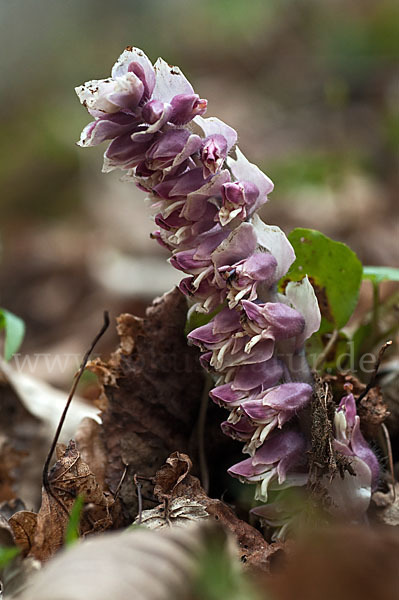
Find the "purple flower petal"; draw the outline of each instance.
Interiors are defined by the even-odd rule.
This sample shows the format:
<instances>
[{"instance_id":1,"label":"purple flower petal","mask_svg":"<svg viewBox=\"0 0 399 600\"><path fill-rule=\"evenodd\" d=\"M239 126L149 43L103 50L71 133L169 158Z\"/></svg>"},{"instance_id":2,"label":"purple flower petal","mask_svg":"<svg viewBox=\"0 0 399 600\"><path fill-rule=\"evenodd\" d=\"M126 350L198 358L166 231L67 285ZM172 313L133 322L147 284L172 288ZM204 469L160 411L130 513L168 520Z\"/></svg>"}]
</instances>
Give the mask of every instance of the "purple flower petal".
<instances>
[{"instance_id":1,"label":"purple flower petal","mask_svg":"<svg viewBox=\"0 0 399 600\"><path fill-rule=\"evenodd\" d=\"M113 139L133 131L137 125L137 120L130 115L119 112L113 114L107 115L90 123L83 129L78 145L84 147L97 145L108 139Z\"/></svg>"},{"instance_id":2,"label":"purple flower petal","mask_svg":"<svg viewBox=\"0 0 399 600\"><path fill-rule=\"evenodd\" d=\"M209 136L218 135L222 136L226 140L227 146L227 153L233 147L237 140L237 132L231 127L219 119L215 117L203 118L201 116L197 116L194 120L195 125L199 126L201 133L204 138L208 138Z\"/></svg>"},{"instance_id":3,"label":"purple flower petal","mask_svg":"<svg viewBox=\"0 0 399 600\"><path fill-rule=\"evenodd\" d=\"M133 142L129 133L124 135L114 139L108 147L105 153L105 157L103 171L106 172L118 167L123 168L130 168L136 165L143 159L146 152L151 143L147 141L142 143Z\"/></svg>"},{"instance_id":4,"label":"purple flower petal","mask_svg":"<svg viewBox=\"0 0 399 600\"><path fill-rule=\"evenodd\" d=\"M263 385L265 389L274 385L279 381L283 374L283 369L281 363L275 358L270 358L272 359L260 363L241 366L237 368L233 382L233 389L248 391Z\"/></svg>"},{"instance_id":5,"label":"purple flower petal","mask_svg":"<svg viewBox=\"0 0 399 600\"><path fill-rule=\"evenodd\" d=\"M170 119L171 122L177 125L183 125L187 123L197 116L205 113L207 108L207 100L199 98L198 94L178 94L172 98L170 103L172 107L172 113Z\"/></svg>"},{"instance_id":6,"label":"purple flower petal","mask_svg":"<svg viewBox=\"0 0 399 600\"><path fill-rule=\"evenodd\" d=\"M176 177L173 176L165 178L161 183L154 186L154 191L163 198L167 199L179 196L185 196L202 187L206 182L203 177L202 168L194 168Z\"/></svg>"},{"instance_id":7,"label":"purple flower petal","mask_svg":"<svg viewBox=\"0 0 399 600\"><path fill-rule=\"evenodd\" d=\"M221 428L224 434L229 436L237 440L242 441L246 441L250 439L257 428L243 415L237 423L232 423L225 421L221 423Z\"/></svg>"},{"instance_id":8,"label":"purple flower petal","mask_svg":"<svg viewBox=\"0 0 399 600\"><path fill-rule=\"evenodd\" d=\"M286 471L289 465L295 466L302 458L302 454L305 450L306 446L305 440L302 434L293 430L283 430L276 433L265 441L263 445L257 450L252 460L255 466L264 465L270 465L283 460L287 461L284 466Z\"/></svg>"},{"instance_id":9,"label":"purple flower petal","mask_svg":"<svg viewBox=\"0 0 399 600\"><path fill-rule=\"evenodd\" d=\"M237 146L235 152L237 158L229 157L227 159L227 163L233 175L237 180L248 181L252 182L257 187L259 194L256 204L252 207L256 211L261 205L267 201L267 195L272 191L274 187L273 183L258 167L247 160Z\"/></svg>"}]
</instances>

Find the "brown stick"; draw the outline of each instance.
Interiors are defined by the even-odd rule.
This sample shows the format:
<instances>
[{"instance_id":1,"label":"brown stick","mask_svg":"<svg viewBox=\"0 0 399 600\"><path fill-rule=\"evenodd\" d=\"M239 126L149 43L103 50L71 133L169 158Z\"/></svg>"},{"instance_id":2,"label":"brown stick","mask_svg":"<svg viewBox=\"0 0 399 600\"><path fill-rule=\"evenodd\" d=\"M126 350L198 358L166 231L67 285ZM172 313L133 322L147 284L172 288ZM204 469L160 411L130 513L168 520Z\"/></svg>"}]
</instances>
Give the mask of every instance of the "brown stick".
<instances>
[{"instance_id":1,"label":"brown stick","mask_svg":"<svg viewBox=\"0 0 399 600\"><path fill-rule=\"evenodd\" d=\"M357 403L359 403L375 385L379 367L383 355L388 347L392 345L392 340L388 340L380 349L374 367L374 369L369 382L364 390L357 399Z\"/></svg>"},{"instance_id":2,"label":"brown stick","mask_svg":"<svg viewBox=\"0 0 399 600\"><path fill-rule=\"evenodd\" d=\"M83 359L80 368L76 374L62 414L55 433L52 443L43 468L42 479L43 487L62 507L65 511L69 514L65 507L61 503L57 497L52 493L49 478L49 468L52 456L54 452L59 439L60 434L66 418L67 413L79 382L84 371L91 353L99 340L103 335L107 329L110 323L108 311L104 311L104 322L102 328L95 337Z\"/></svg>"}]
</instances>

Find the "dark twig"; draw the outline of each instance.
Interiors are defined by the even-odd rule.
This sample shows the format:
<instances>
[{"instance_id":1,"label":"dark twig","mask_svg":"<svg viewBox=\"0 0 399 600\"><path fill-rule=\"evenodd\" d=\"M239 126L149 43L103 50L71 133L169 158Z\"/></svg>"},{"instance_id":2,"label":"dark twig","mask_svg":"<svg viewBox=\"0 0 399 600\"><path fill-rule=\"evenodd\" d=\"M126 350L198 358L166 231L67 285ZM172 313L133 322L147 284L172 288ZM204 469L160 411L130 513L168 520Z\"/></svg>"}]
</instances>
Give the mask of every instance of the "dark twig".
<instances>
[{"instance_id":1,"label":"dark twig","mask_svg":"<svg viewBox=\"0 0 399 600\"><path fill-rule=\"evenodd\" d=\"M123 472L120 480L114 494L113 493L114 499L115 500L117 500L118 497L123 483L125 479L128 469L128 465L124 463L124 470Z\"/></svg>"},{"instance_id":2,"label":"dark twig","mask_svg":"<svg viewBox=\"0 0 399 600\"><path fill-rule=\"evenodd\" d=\"M60 434L66 418L67 413L79 382L88 361L91 353L99 340L103 335L107 329L110 323L108 311L104 311L104 322L102 327L91 344L82 361L80 368L76 374L62 414L57 428L48 454L43 468L42 479L43 486L47 493L53 497L63 509L65 511L69 514L66 508L52 492L49 477L49 468L52 456L54 452L59 439Z\"/></svg>"},{"instance_id":3,"label":"dark twig","mask_svg":"<svg viewBox=\"0 0 399 600\"><path fill-rule=\"evenodd\" d=\"M206 457L205 446L205 431L207 411L209 400L209 392L212 385L212 381L210 377L206 375L205 379L200 402L200 408L198 420L198 441L199 461L201 480L202 486L207 494L209 491L209 474Z\"/></svg>"},{"instance_id":4,"label":"dark twig","mask_svg":"<svg viewBox=\"0 0 399 600\"><path fill-rule=\"evenodd\" d=\"M357 400L358 404L376 384L376 379L381 360L384 354L388 347L392 345L392 340L388 340L380 349L376 361L373 372L371 376L370 380L363 392L359 396Z\"/></svg>"},{"instance_id":5,"label":"dark twig","mask_svg":"<svg viewBox=\"0 0 399 600\"><path fill-rule=\"evenodd\" d=\"M133 477L134 484L136 485L137 496L138 500L138 524L140 525L142 521L142 513L143 509L142 492L141 493L142 484L138 481L139 477L135 474ZM141 476L140 479L142 479Z\"/></svg>"}]
</instances>

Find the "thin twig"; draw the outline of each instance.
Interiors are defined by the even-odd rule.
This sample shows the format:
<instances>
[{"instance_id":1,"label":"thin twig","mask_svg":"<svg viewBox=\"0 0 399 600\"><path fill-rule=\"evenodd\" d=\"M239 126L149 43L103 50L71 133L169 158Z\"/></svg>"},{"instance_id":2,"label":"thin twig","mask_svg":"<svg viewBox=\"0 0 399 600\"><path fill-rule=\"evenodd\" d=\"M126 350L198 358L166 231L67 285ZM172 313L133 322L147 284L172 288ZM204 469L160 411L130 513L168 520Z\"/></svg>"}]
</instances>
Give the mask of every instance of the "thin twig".
<instances>
[{"instance_id":1,"label":"thin twig","mask_svg":"<svg viewBox=\"0 0 399 600\"><path fill-rule=\"evenodd\" d=\"M323 350L319 355L316 360L314 368L316 371L318 368L324 361L328 355L330 351L334 345L338 337L339 333L338 329L334 329L328 342Z\"/></svg>"},{"instance_id":2,"label":"thin twig","mask_svg":"<svg viewBox=\"0 0 399 600\"><path fill-rule=\"evenodd\" d=\"M52 492L49 477L49 468L52 456L54 452L59 439L60 434L66 418L67 413L79 382L87 363L91 353L99 340L108 328L110 321L108 311L104 311L104 322L101 329L94 339L84 357L80 367L75 376L68 398L56 430L52 443L43 468L42 479L43 486L47 493L53 497L68 514L69 514L65 507Z\"/></svg>"},{"instance_id":3,"label":"thin twig","mask_svg":"<svg viewBox=\"0 0 399 600\"><path fill-rule=\"evenodd\" d=\"M114 499L116 501L119 495L121 488L126 476L128 469L128 465L124 463L124 470L123 472L120 480L114 494L113 493Z\"/></svg>"},{"instance_id":4,"label":"thin twig","mask_svg":"<svg viewBox=\"0 0 399 600\"><path fill-rule=\"evenodd\" d=\"M142 489L142 484L138 481L139 477L135 474L133 477L133 480L136 486L137 495L138 501L138 524L140 525L142 521L142 517L143 505L141 487Z\"/></svg>"},{"instance_id":5,"label":"thin twig","mask_svg":"<svg viewBox=\"0 0 399 600\"><path fill-rule=\"evenodd\" d=\"M383 355L388 347L392 345L392 340L388 340L380 349L374 367L374 369L369 382L366 387L363 391L359 396L357 400L358 404L362 400L375 385L379 367Z\"/></svg>"},{"instance_id":6,"label":"thin twig","mask_svg":"<svg viewBox=\"0 0 399 600\"><path fill-rule=\"evenodd\" d=\"M207 411L209 400L209 394L212 384L211 378L207 375L205 378L200 404L200 408L198 420L198 444L199 460L201 480L202 486L207 494L209 491L209 474L206 457L205 446L205 431Z\"/></svg>"}]
</instances>

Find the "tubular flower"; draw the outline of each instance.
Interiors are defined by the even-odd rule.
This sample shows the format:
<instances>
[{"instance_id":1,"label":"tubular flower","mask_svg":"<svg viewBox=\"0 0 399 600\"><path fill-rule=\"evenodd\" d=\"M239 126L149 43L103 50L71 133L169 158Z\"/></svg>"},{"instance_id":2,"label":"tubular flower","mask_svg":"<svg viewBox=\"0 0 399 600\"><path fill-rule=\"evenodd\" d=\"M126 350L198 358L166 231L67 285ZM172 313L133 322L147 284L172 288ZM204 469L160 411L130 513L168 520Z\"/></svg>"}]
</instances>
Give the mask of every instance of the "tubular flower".
<instances>
[{"instance_id":1,"label":"tubular flower","mask_svg":"<svg viewBox=\"0 0 399 600\"><path fill-rule=\"evenodd\" d=\"M293 430L286 430L270 436L259 449L255 452L254 456L232 466L227 470L231 475L238 478L245 483L256 483L255 500L267 501L269 488L273 489L277 487L281 489L294 485L303 485L307 483L306 463L304 459L304 452L306 448L306 441L302 434Z\"/></svg>"},{"instance_id":2,"label":"tubular flower","mask_svg":"<svg viewBox=\"0 0 399 600\"><path fill-rule=\"evenodd\" d=\"M378 460L364 438L360 430L360 419L356 412L356 403L353 395L349 390L348 396L343 397L335 412L334 425L335 432L334 449L348 458L355 475L345 471L344 477L336 476L333 482L331 497L333 502L332 510L338 514L342 514L354 518L362 514L367 510L371 496L371 492L376 490L378 484L380 471Z\"/></svg>"},{"instance_id":3,"label":"tubular flower","mask_svg":"<svg viewBox=\"0 0 399 600\"><path fill-rule=\"evenodd\" d=\"M157 228L151 236L170 252L170 264L186 274L179 286L191 303L191 311L205 312L219 311L208 323L190 333L187 340L201 349L200 363L213 375L215 386L210 393L211 398L230 412L221 429L228 435L245 443L244 450L250 457L230 468L229 473L240 480L257 484L256 498L266 501L268 489L304 485L307 480L307 431L298 415L307 407L312 394L312 379L304 351L305 341L320 327L320 312L313 288L306 276L299 282L289 282L283 294L277 292L277 283L287 272L295 259L293 248L280 228L264 224L256 213L273 189L273 183L257 166L249 162L238 148L236 131L215 117L203 118L208 102L198 96L181 71L160 59L153 65L140 49L128 47L120 56L107 79L90 81L75 90L94 120L84 128L78 143L82 147L108 142L103 168L105 172L118 168L147 195ZM358 475L356 491L346 492L348 483L333 482L338 496L353 493L365 506L378 479L378 461L360 433L353 397L350 393L341 402L335 416L335 449L350 458Z\"/></svg>"}]
</instances>

